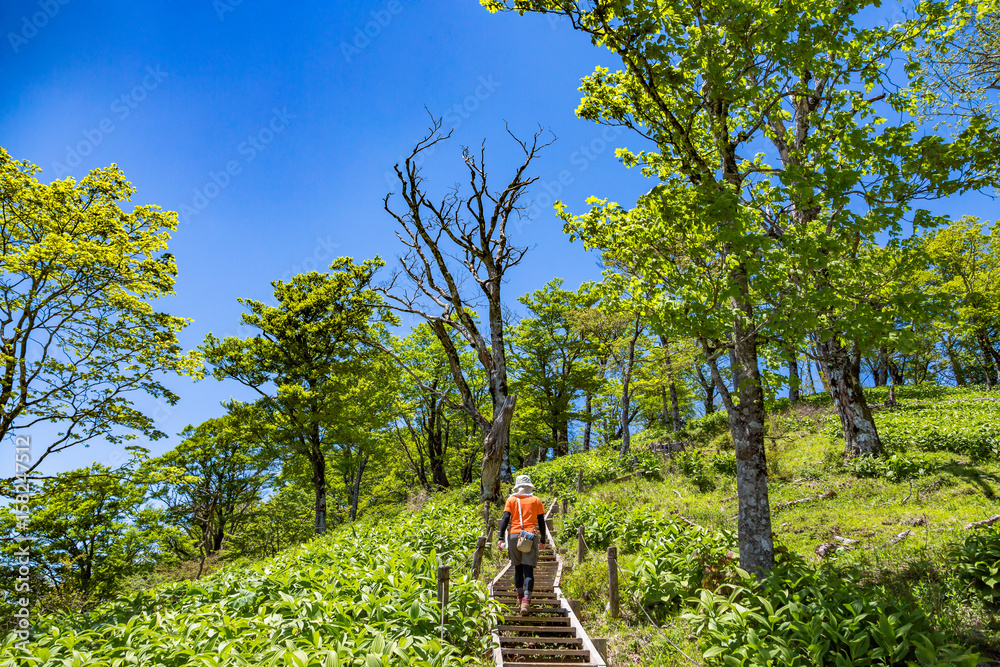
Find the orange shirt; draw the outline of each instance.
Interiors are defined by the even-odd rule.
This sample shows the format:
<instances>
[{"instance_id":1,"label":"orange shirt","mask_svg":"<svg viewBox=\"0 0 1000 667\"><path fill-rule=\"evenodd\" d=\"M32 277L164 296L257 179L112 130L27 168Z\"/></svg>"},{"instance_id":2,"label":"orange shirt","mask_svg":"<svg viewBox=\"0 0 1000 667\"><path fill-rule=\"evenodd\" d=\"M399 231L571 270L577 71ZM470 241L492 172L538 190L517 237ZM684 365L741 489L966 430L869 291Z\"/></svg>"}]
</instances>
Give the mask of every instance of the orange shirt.
<instances>
[{"instance_id":1,"label":"orange shirt","mask_svg":"<svg viewBox=\"0 0 1000 667\"><path fill-rule=\"evenodd\" d=\"M541 500L535 496L521 497L513 495L507 499L504 510L511 514L510 534L515 535L523 531L535 533L538 525L538 516L544 514L545 510ZM521 519L522 515L524 520L522 526Z\"/></svg>"}]
</instances>

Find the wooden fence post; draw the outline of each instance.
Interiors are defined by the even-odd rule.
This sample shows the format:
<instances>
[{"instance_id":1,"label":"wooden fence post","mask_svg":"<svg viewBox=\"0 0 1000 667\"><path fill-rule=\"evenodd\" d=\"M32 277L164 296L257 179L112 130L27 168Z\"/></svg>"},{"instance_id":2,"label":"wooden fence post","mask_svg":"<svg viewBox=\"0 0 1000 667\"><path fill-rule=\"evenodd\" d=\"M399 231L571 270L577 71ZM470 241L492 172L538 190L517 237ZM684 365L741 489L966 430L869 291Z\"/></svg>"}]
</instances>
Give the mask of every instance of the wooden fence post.
<instances>
[{"instance_id":1,"label":"wooden fence post","mask_svg":"<svg viewBox=\"0 0 1000 667\"><path fill-rule=\"evenodd\" d=\"M618 618L619 614L619 593L618 578L617 555L617 546L609 546L607 550L607 554L609 573L609 612L611 618Z\"/></svg>"},{"instance_id":2,"label":"wooden fence post","mask_svg":"<svg viewBox=\"0 0 1000 667\"><path fill-rule=\"evenodd\" d=\"M579 525L577 534L578 536L578 544L577 559L578 563L583 563L586 556L586 547L584 533L584 527Z\"/></svg>"},{"instance_id":3,"label":"wooden fence post","mask_svg":"<svg viewBox=\"0 0 1000 667\"><path fill-rule=\"evenodd\" d=\"M591 638L592 643L597 650L601 657L606 663L607 660L607 646L608 640L605 638Z\"/></svg>"},{"instance_id":4,"label":"wooden fence post","mask_svg":"<svg viewBox=\"0 0 1000 667\"><path fill-rule=\"evenodd\" d=\"M553 476L549 476L547 486L547 490L551 493L554 489L554 478Z\"/></svg>"},{"instance_id":5,"label":"wooden fence post","mask_svg":"<svg viewBox=\"0 0 1000 667\"><path fill-rule=\"evenodd\" d=\"M583 489L583 470L578 470L576 485L576 493L582 493Z\"/></svg>"},{"instance_id":6,"label":"wooden fence post","mask_svg":"<svg viewBox=\"0 0 1000 667\"><path fill-rule=\"evenodd\" d=\"M443 619L444 610L448 603L449 595L450 571L450 566L446 565L442 565L438 567L438 597L441 608Z\"/></svg>"},{"instance_id":7,"label":"wooden fence post","mask_svg":"<svg viewBox=\"0 0 1000 667\"><path fill-rule=\"evenodd\" d=\"M483 508L484 528L488 526L490 518L490 513L489 502L487 501L483 503Z\"/></svg>"},{"instance_id":8,"label":"wooden fence post","mask_svg":"<svg viewBox=\"0 0 1000 667\"><path fill-rule=\"evenodd\" d=\"M496 519L490 519L486 539L487 548L491 547L493 539L493 534L495 529L496 523Z\"/></svg>"},{"instance_id":9,"label":"wooden fence post","mask_svg":"<svg viewBox=\"0 0 1000 667\"><path fill-rule=\"evenodd\" d=\"M480 571L483 554L487 540L487 536L481 536L477 538L477 543L473 558L473 578L478 579Z\"/></svg>"},{"instance_id":10,"label":"wooden fence post","mask_svg":"<svg viewBox=\"0 0 1000 667\"><path fill-rule=\"evenodd\" d=\"M563 497L562 502L562 512L564 519L568 513L568 499Z\"/></svg>"}]
</instances>

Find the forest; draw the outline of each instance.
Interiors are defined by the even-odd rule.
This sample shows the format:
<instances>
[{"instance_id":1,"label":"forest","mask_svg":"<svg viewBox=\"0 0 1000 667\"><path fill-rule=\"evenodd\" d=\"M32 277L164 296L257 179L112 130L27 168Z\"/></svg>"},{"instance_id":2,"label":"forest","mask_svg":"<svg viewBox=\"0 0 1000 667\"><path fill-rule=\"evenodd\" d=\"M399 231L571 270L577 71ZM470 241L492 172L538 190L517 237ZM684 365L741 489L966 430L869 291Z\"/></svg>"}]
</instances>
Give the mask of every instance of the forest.
<instances>
[{"instance_id":1,"label":"forest","mask_svg":"<svg viewBox=\"0 0 1000 667\"><path fill-rule=\"evenodd\" d=\"M170 207L132 202L142 196L117 163L47 183L36 163L0 148L0 322L0 429L17 473L0 484L0 665L430 665L491 663L490 630L505 614L486 588L505 560L491 550L479 572L468 567L486 513L498 517L516 476L529 473L543 500L564 502L554 528L567 553L563 589L582 602L582 624L609 639L608 665L978 665L1000 656L1000 331L1000 224L963 209L968 196L994 197L1000 182L1000 10L994 2L928 1L887 23L873 1L774 2L482 0L479 11L524 22L555 15L618 69L599 66L579 83L578 121L615 129L615 159L644 194L621 204L593 191L584 208L559 200L554 207L566 236L599 259L602 278L577 284L550 273L537 289L517 294L511 281L530 267L544 273L548 258L514 233L539 187L538 163L558 138L544 127L525 136L509 128L481 145L459 144L446 116L428 115L426 132L390 170L391 188L378 205L395 232L374 257L336 256L324 267L271 281L267 298L241 297L233 334L208 334L195 346L181 344L191 319L162 307L175 293L179 261L170 248L180 220ZM142 404L149 397L183 409L177 381L239 387L210 419L186 426L166 452L154 444L168 436ZM118 460L47 475L45 467L100 440L116 447ZM616 546L623 598L621 615L609 611L606 548ZM442 562L453 567L447 620L439 619L434 576ZM508 163L488 159L501 141L517 156Z\"/></svg>"}]
</instances>

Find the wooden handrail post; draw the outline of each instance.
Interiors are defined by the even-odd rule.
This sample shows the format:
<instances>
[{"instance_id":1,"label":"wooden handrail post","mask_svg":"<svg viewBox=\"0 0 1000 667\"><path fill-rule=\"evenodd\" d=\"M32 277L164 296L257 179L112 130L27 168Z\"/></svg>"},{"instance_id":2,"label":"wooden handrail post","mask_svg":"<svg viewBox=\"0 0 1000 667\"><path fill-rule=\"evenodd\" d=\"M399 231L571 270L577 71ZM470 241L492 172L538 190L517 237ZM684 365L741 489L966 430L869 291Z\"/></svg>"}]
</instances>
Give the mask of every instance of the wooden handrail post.
<instances>
[{"instance_id":1,"label":"wooden handrail post","mask_svg":"<svg viewBox=\"0 0 1000 667\"><path fill-rule=\"evenodd\" d=\"M550 492L554 491L554 477L550 475L548 479L547 490Z\"/></svg>"},{"instance_id":2,"label":"wooden handrail post","mask_svg":"<svg viewBox=\"0 0 1000 667\"><path fill-rule=\"evenodd\" d=\"M585 532L583 526L579 526L577 531L578 539L578 544L577 559L578 563L583 563L586 557L586 546L584 534Z\"/></svg>"},{"instance_id":3,"label":"wooden handrail post","mask_svg":"<svg viewBox=\"0 0 1000 667\"><path fill-rule=\"evenodd\" d=\"M578 471L576 486L576 493L582 493L583 489L583 473L582 469Z\"/></svg>"},{"instance_id":4,"label":"wooden handrail post","mask_svg":"<svg viewBox=\"0 0 1000 667\"><path fill-rule=\"evenodd\" d=\"M450 573L450 566L441 564L438 568L438 597L443 619L444 610L448 603L449 595Z\"/></svg>"},{"instance_id":5,"label":"wooden handrail post","mask_svg":"<svg viewBox=\"0 0 1000 667\"><path fill-rule=\"evenodd\" d=\"M487 501L483 503L483 508L484 528L488 526L490 518L490 513L489 502Z\"/></svg>"},{"instance_id":6,"label":"wooden handrail post","mask_svg":"<svg viewBox=\"0 0 1000 667\"><path fill-rule=\"evenodd\" d=\"M617 546L609 546L607 550L608 565L609 571L609 613L611 618L618 618L619 614L619 595L618 578L617 555Z\"/></svg>"},{"instance_id":7,"label":"wooden handrail post","mask_svg":"<svg viewBox=\"0 0 1000 667\"><path fill-rule=\"evenodd\" d=\"M487 536L481 536L477 539L477 543L473 558L473 578L478 579L480 572L483 554L487 540Z\"/></svg>"},{"instance_id":8,"label":"wooden handrail post","mask_svg":"<svg viewBox=\"0 0 1000 667\"><path fill-rule=\"evenodd\" d=\"M562 501L562 512L564 519L568 513L568 498L563 498Z\"/></svg>"},{"instance_id":9,"label":"wooden handrail post","mask_svg":"<svg viewBox=\"0 0 1000 667\"><path fill-rule=\"evenodd\" d=\"M495 529L496 523L496 519L490 519L486 539L487 549L492 545L493 538L493 534Z\"/></svg>"}]
</instances>

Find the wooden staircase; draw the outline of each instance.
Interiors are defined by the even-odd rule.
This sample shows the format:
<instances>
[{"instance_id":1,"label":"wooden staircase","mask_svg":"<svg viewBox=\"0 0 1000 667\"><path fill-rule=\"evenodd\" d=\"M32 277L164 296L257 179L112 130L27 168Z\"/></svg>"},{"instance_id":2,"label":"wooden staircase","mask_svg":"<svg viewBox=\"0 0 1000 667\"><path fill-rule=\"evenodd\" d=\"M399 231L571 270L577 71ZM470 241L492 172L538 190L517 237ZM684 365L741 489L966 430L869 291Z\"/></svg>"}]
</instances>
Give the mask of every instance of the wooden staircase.
<instances>
[{"instance_id":1,"label":"wooden staircase","mask_svg":"<svg viewBox=\"0 0 1000 667\"><path fill-rule=\"evenodd\" d=\"M531 607L527 615L521 616L518 609L514 581L514 568L508 563L490 585L491 597L506 606L501 624L492 631L495 643L494 656L497 667L511 666L522 667L606 667L605 661L595 648L561 591L559 585L563 564L554 536L550 532L548 548L541 551L534 573L534 587Z\"/></svg>"}]
</instances>

